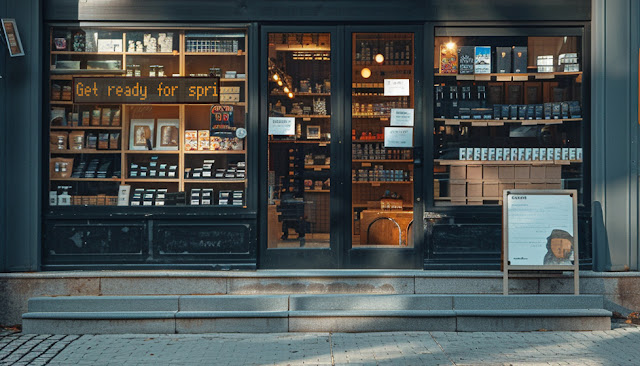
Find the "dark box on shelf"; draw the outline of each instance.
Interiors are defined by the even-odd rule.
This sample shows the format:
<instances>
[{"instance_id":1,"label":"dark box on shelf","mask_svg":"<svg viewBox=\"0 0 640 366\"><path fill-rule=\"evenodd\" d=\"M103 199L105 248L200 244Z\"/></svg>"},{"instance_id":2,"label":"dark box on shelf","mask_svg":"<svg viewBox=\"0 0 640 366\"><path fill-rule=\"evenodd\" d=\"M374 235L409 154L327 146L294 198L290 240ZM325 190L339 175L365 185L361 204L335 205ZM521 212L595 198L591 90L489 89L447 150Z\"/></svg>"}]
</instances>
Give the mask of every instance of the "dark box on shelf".
<instances>
[{"instance_id":1,"label":"dark box on shelf","mask_svg":"<svg viewBox=\"0 0 640 366\"><path fill-rule=\"evenodd\" d=\"M527 73L527 65L528 61L527 54L527 47L520 47L514 46L512 56L513 54L513 73Z\"/></svg>"},{"instance_id":2,"label":"dark box on shelf","mask_svg":"<svg viewBox=\"0 0 640 366\"><path fill-rule=\"evenodd\" d=\"M509 119L510 111L510 105L502 105L501 110L501 118L504 119Z\"/></svg>"},{"instance_id":3,"label":"dark box on shelf","mask_svg":"<svg viewBox=\"0 0 640 366\"><path fill-rule=\"evenodd\" d=\"M510 47L496 47L496 58L497 66L496 71L499 73L511 73L511 61L512 53Z\"/></svg>"},{"instance_id":4,"label":"dark box on shelf","mask_svg":"<svg viewBox=\"0 0 640 366\"><path fill-rule=\"evenodd\" d=\"M526 118L532 120L530 119L535 119L535 105L527 105L527 113Z\"/></svg>"},{"instance_id":5,"label":"dark box on shelf","mask_svg":"<svg viewBox=\"0 0 640 366\"><path fill-rule=\"evenodd\" d=\"M501 119L502 105L501 105L498 104L493 106L493 118L496 119Z\"/></svg>"},{"instance_id":6,"label":"dark box on shelf","mask_svg":"<svg viewBox=\"0 0 640 366\"><path fill-rule=\"evenodd\" d=\"M518 119L526 119L527 117L527 109L528 109L526 105L519 105L518 108Z\"/></svg>"},{"instance_id":7,"label":"dark box on shelf","mask_svg":"<svg viewBox=\"0 0 640 366\"><path fill-rule=\"evenodd\" d=\"M544 103L543 107L544 111L544 119L551 119L552 117L552 103Z\"/></svg>"},{"instance_id":8,"label":"dark box on shelf","mask_svg":"<svg viewBox=\"0 0 640 366\"><path fill-rule=\"evenodd\" d=\"M510 119L515 120L513 119L518 119L518 105L510 105L510 111L509 113Z\"/></svg>"},{"instance_id":9,"label":"dark box on shelf","mask_svg":"<svg viewBox=\"0 0 640 366\"><path fill-rule=\"evenodd\" d=\"M539 105L535 105L535 119L543 119L544 117L544 108L542 104L537 104Z\"/></svg>"},{"instance_id":10,"label":"dark box on shelf","mask_svg":"<svg viewBox=\"0 0 640 366\"><path fill-rule=\"evenodd\" d=\"M475 46L461 46L458 50L459 74L473 74L474 72L475 50Z\"/></svg>"},{"instance_id":11,"label":"dark box on shelf","mask_svg":"<svg viewBox=\"0 0 640 366\"><path fill-rule=\"evenodd\" d=\"M569 104L569 113L571 118L582 118L581 113L581 109L580 105L578 101L570 101Z\"/></svg>"},{"instance_id":12,"label":"dark box on shelf","mask_svg":"<svg viewBox=\"0 0 640 366\"><path fill-rule=\"evenodd\" d=\"M569 103L567 102L562 102L561 105L561 118L566 119L570 118L569 117Z\"/></svg>"},{"instance_id":13,"label":"dark box on shelf","mask_svg":"<svg viewBox=\"0 0 640 366\"><path fill-rule=\"evenodd\" d=\"M561 117L561 109L562 111L561 103L552 103L552 118L555 119L560 119Z\"/></svg>"},{"instance_id":14,"label":"dark box on shelf","mask_svg":"<svg viewBox=\"0 0 640 366\"><path fill-rule=\"evenodd\" d=\"M459 118L462 119L471 119L472 117L471 112L471 108L461 108L463 107L459 108Z\"/></svg>"}]
</instances>

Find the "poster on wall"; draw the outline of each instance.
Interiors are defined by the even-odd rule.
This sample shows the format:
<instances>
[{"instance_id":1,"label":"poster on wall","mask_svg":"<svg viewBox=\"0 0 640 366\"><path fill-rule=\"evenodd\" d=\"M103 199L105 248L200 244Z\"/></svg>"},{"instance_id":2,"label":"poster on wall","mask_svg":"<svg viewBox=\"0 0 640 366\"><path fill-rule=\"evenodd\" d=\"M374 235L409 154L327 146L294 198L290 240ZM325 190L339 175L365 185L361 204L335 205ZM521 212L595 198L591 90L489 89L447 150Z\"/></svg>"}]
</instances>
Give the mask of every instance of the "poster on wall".
<instances>
[{"instance_id":1,"label":"poster on wall","mask_svg":"<svg viewBox=\"0 0 640 366\"><path fill-rule=\"evenodd\" d=\"M14 19L1 19L4 37L6 43L11 57L24 56L24 50L21 41L16 23Z\"/></svg>"},{"instance_id":2,"label":"poster on wall","mask_svg":"<svg viewBox=\"0 0 640 366\"><path fill-rule=\"evenodd\" d=\"M509 266L574 266L576 257L577 241L575 230L576 226L575 190L558 191L548 194L539 191L535 193L515 190L506 192L505 210L506 226L506 248Z\"/></svg>"},{"instance_id":3,"label":"poster on wall","mask_svg":"<svg viewBox=\"0 0 640 366\"><path fill-rule=\"evenodd\" d=\"M384 96L410 96L410 84L409 79L384 79Z\"/></svg>"}]
</instances>

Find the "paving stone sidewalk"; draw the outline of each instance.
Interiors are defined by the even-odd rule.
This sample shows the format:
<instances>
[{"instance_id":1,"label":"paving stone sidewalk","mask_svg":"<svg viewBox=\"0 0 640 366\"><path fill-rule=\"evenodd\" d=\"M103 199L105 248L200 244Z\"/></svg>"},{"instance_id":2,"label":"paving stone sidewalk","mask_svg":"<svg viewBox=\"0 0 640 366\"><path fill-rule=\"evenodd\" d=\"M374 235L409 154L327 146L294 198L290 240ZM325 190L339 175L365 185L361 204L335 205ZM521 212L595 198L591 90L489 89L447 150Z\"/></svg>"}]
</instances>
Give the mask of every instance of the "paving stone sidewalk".
<instances>
[{"instance_id":1,"label":"paving stone sidewalk","mask_svg":"<svg viewBox=\"0 0 640 366\"><path fill-rule=\"evenodd\" d=\"M335 333L241 334L166 335L25 335L18 333L0 333L0 365L235 365L484 365L640 365L640 326L618 326L609 331L585 332L458 333L452 332Z\"/></svg>"}]
</instances>

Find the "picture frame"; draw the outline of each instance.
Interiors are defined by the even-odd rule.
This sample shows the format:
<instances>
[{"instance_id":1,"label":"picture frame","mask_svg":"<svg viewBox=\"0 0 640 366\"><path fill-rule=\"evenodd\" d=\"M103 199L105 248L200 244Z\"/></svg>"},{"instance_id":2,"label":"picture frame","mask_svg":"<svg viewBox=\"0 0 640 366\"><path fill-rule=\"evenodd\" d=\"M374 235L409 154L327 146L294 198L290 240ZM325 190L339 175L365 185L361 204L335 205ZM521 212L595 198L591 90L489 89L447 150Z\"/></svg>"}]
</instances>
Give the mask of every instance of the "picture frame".
<instances>
[{"instance_id":1,"label":"picture frame","mask_svg":"<svg viewBox=\"0 0 640 366\"><path fill-rule=\"evenodd\" d=\"M153 150L154 142L153 144L154 136L154 119L132 119L130 122L129 147L130 150Z\"/></svg>"},{"instance_id":2,"label":"picture frame","mask_svg":"<svg viewBox=\"0 0 640 366\"><path fill-rule=\"evenodd\" d=\"M156 139L156 143L155 150L178 150L179 148L180 140L179 119L158 119L157 122Z\"/></svg>"},{"instance_id":3,"label":"picture frame","mask_svg":"<svg viewBox=\"0 0 640 366\"><path fill-rule=\"evenodd\" d=\"M306 130L307 138L308 139L320 139L321 135L321 127L318 125L309 125Z\"/></svg>"},{"instance_id":4,"label":"picture frame","mask_svg":"<svg viewBox=\"0 0 640 366\"><path fill-rule=\"evenodd\" d=\"M1 18L4 37L7 45L10 56L13 57L23 56L25 55L22 43L19 34L17 26L15 19Z\"/></svg>"}]
</instances>

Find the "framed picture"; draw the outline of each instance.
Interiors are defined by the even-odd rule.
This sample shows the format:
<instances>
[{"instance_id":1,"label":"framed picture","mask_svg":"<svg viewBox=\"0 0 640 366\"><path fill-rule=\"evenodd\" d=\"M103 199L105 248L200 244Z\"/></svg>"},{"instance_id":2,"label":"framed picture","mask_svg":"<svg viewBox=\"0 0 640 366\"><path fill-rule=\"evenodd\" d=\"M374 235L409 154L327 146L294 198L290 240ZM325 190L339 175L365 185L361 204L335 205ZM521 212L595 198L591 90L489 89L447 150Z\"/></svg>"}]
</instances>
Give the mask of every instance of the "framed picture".
<instances>
[{"instance_id":1,"label":"framed picture","mask_svg":"<svg viewBox=\"0 0 640 366\"><path fill-rule=\"evenodd\" d=\"M130 123L129 150L153 150L154 126L154 119L132 119Z\"/></svg>"},{"instance_id":2,"label":"framed picture","mask_svg":"<svg viewBox=\"0 0 640 366\"><path fill-rule=\"evenodd\" d=\"M321 131L320 126L307 126L307 139L320 139L321 133Z\"/></svg>"},{"instance_id":3,"label":"framed picture","mask_svg":"<svg viewBox=\"0 0 640 366\"><path fill-rule=\"evenodd\" d=\"M157 119L156 146L155 150L178 150L179 146L179 140L180 136L179 129L179 119Z\"/></svg>"},{"instance_id":4,"label":"framed picture","mask_svg":"<svg viewBox=\"0 0 640 366\"><path fill-rule=\"evenodd\" d=\"M8 49L11 57L24 56L24 51L19 34L16 23L14 19L1 19L5 39L7 44Z\"/></svg>"}]
</instances>

